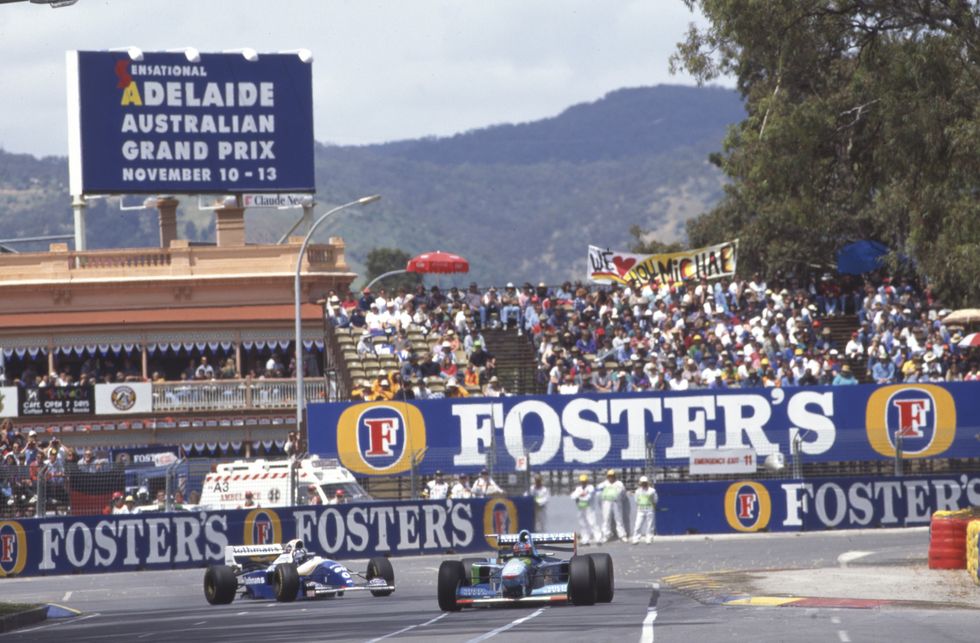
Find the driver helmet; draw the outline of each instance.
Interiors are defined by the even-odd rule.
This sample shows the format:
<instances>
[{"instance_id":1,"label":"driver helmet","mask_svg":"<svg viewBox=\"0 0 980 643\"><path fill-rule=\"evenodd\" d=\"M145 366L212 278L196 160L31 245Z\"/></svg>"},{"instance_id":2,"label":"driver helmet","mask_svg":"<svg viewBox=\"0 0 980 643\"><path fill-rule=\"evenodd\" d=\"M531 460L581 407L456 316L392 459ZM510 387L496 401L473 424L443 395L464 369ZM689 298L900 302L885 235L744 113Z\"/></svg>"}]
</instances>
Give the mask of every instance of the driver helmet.
<instances>
[{"instance_id":1,"label":"driver helmet","mask_svg":"<svg viewBox=\"0 0 980 643\"><path fill-rule=\"evenodd\" d=\"M525 531L520 534L517 541L513 547L513 553L516 555L531 555L533 552L533 547L529 533Z\"/></svg>"}]
</instances>

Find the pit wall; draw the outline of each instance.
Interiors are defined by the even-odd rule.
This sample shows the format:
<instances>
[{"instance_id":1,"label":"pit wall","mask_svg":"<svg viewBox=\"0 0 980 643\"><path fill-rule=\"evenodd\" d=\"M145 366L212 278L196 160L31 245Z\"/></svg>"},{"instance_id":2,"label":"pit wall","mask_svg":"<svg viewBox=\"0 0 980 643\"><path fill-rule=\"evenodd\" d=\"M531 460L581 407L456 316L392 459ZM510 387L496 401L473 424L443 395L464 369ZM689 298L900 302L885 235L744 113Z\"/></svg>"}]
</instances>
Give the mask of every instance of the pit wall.
<instances>
[{"instance_id":1,"label":"pit wall","mask_svg":"<svg viewBox=\"0 0 980 643\"><path fill-rule=\"evenodd\" d=\"M0 521L0 577L201 567L223 561L225 545L277 543L300 537L312 552L336 559L445 553L450 550L457 552L485 551L493 545L484 534L510 532L533 525L533 502L527 498L495 498L454 501L378 502L331 506L290 507L208 512L158 513L93 517L61 517Z\"/></svg>"}]
</instances>

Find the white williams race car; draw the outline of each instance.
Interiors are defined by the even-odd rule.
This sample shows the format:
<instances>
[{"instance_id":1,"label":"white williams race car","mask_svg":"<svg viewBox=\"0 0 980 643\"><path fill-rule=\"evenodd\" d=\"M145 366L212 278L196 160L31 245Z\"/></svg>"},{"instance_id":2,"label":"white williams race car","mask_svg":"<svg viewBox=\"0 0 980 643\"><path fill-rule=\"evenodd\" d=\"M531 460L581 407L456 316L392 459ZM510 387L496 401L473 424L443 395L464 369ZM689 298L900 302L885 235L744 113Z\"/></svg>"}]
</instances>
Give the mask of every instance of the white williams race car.
<instances>
[{"instance_id":1,"label":"white williams race car","mask_svg":"<svg viewBox=\"0 0 980 643\"><path fill-rule=\"evenodd\" d=\"M282 602L290 602L295 600L344 596L344 592L369 590L376 597L390 596L395 589L393 569L388 559L382 557L370 558L365 573L354 572L341 563L312 554L306 550L302 541L292 540L285 544L230 546L225 548L226 564L209 566L204 576L204 591L207 601L213 605L231 603L238 594L245 598L272 599Z\"/></svg>"}]
</instances>

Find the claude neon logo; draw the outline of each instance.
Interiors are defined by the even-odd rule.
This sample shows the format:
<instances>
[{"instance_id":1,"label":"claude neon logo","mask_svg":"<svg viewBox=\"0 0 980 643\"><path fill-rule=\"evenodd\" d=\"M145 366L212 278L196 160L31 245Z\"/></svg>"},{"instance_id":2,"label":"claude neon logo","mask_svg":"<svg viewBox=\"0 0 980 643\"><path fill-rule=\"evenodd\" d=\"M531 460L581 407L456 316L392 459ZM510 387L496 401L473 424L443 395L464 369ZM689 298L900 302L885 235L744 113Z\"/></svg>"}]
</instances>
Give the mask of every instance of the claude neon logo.
<instances>
[{"instance_id":1,"label":"claude neon logo","mask_svg":"<svg viewBox=\"0 0 980 643\"><path fill-rule=\"evenodd\" d=\"M724 506L726 520L731 528L737 531L748 532L760 531L768 527L771 517L771 499L767 489L762 484L752 481L739 481L730 485L725 495Z\"/></svg>"},{"instance_id":2,"label":"claude neon logo","mask_svg":"<svg viewBox=\"0 0 980 643\"><path fill-rule=\"evenodd\" d=\"M411 469L413 455L422 453L426 445L426 435L424 419L418 408L404 402L379 402L351 405L341 414L337 424L337 448L342 464L353 472L372 475L401 473Z\"/></svg>"},{"instance_id":3,"label":"claude neon logo","mask_svg":"<svg viewBox=\"0 0 980 643\"><path fill-rule=\"evenodd\" d=\"M866 411L866 429L869 443L876 452L887 457L894 457L896 453L896 441L901 440L903 458L923 458L941 454L951 446L955 438L957 420L955 402L950 392L939 386L927 384L885 386L875 391L868 399Z\"/></svg>"}]
</instances>

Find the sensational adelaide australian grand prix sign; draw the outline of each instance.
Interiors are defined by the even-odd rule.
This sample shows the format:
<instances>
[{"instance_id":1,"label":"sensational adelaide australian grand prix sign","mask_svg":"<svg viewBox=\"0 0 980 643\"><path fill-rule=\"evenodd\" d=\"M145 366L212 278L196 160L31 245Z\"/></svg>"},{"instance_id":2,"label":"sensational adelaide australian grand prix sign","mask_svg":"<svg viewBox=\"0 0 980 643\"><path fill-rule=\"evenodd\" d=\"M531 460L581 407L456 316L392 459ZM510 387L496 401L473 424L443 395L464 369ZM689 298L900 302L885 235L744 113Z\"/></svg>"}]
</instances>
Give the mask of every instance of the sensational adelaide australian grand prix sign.
<instances>
[{"instance_id":1,"label":"sensational adelaide australian grand prix sign","mask_svg":"<svg viewBox=\"0 0 980 643\"><path fill-rule=\"evenodd\" d=\"M974 383L717 390L662 393L425 400L409 403L387 402L310 404L310 452L337 458L358 475L389 475L409 472L415 459L416 470L427 474L445 468L476 470L493 460L498 471L514 470L517 462L525 457L532 468L557 469L599 468L642 465L654 451L658 465L687 466L693 449L752 449L760 459L779 452L788 459L796 447L805 462L892 459L899 441L904 459L976 456L977 419L980 415L980 388Z\"/></svg>"},{"instance_id":2,"label":"sensational adelaide australian grand prix sign","mask_svg":"<svg viewBox=\"0 0 980 643\"><path fill-rule=\"evenodd\" d=\"M313 159L312 84L311 65L292 54L262 54L252 62L237 54L200 54L198 61L190 62L183 53L145 53L141 60L132 60L126 52L71 51L67 53L70 181L72 194L166 193L315 192Z\"/></svg>"}]
</instances>

